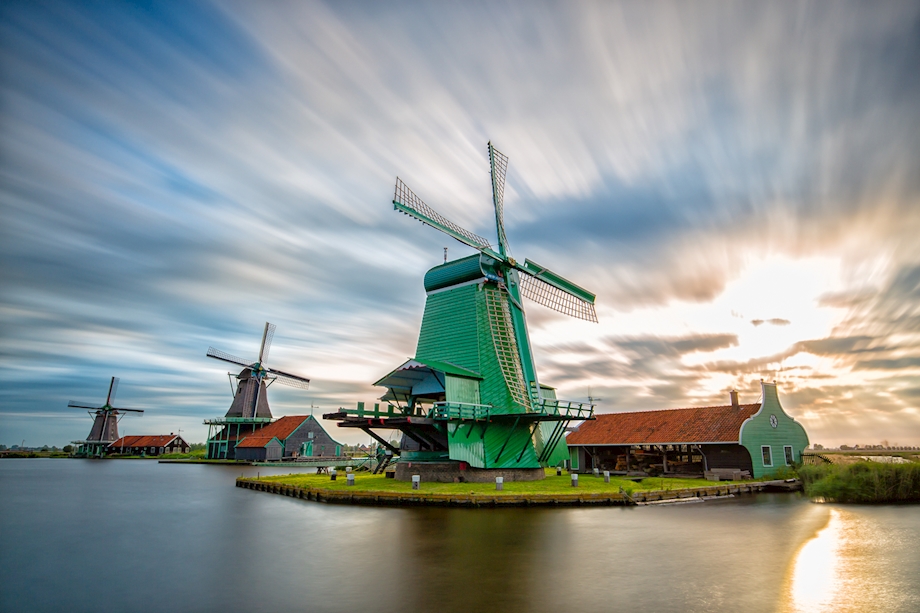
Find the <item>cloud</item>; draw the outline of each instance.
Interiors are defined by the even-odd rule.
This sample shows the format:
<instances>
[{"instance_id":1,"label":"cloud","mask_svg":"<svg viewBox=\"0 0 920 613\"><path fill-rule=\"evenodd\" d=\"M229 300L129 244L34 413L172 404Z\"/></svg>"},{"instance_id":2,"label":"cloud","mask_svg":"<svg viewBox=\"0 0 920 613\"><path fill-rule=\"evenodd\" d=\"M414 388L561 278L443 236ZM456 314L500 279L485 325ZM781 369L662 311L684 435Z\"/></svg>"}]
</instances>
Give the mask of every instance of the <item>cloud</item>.
<instances>
[{"instance_id":1,"label":"cloud","mask_svg":"<svg viewBox=\"0 0 920 613\"><path fill-rule=\"evenodd\" d=\"M715 401L730 384L724 377L788 371L782 360L804 353L836 360L834 373L912 372L920 326L920 267L917 148L920 139L918 11L915 5L687 7L678 3L650 5L586 4L567 10L523 10L513 3L478 6L291 4L269 11L254 2L151 7L8 3L0 9L0 59L4 67L0 124L0 284L1 436L17 438L37 428L18 416L32 410L65 416L68 397L94 394L112 374L121 374L126 397L187 425L226 410L224 372L202 356L208 345L251 354L264 320L279 324L276 359L315 381L310 395L278 389L278 410L300 410L310 402L350 402L377 393L369 383L413 353L425 297L421 278L447 245L453 258L469 250L393 212L389 200L396 174L449 219L483 235L495 234L485 144L490 139L510 157L505 214L513 254L541 262L598 294L598 305L612 314L650 312L669 305L708 305L758 257L832 254L843 262L844 288L824 296L816 307L842 310L837 328L798 337L784 352L762 357L746 349L743 331L717 328L665 334L653 323L627 332L603 321L594 338L574 342L546 360L546 378L595 386L616 401L660 405ZM527 315L534 331L553 327L559 316L534 310ZM790 330L799 317L753 320ZM55 429L58 445L74 436Z\"/></svg>"},{"instance_id":2,"label":"cloud","mask_svg":"<svg viewBox=\"0 0 920 613\"><path fill-rule=\"evenodd\" d=\"M773 318L768 320L757 319L751 320L752 325L758 327L766 323L771 325L782 326L788 325L792 322L786 319L777 318Z\"/></svg>"}]
</instances>

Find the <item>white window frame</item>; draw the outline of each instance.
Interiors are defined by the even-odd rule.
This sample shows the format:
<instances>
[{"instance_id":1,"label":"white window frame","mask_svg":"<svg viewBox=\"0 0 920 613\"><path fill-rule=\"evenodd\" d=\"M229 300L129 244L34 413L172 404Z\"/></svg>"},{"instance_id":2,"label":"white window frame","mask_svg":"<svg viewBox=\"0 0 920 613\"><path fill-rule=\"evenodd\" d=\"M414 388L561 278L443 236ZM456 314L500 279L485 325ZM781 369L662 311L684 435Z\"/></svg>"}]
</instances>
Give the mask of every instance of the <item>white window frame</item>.
<instances>
[{"instance_id":1,"label":"white window frame","mask_svg":"<svg viewBox=\"0 0 920 613\"><path fill-rule=\"evenodd\" d=\"M792 445L784 445L784 460L787 466L793 465L795 460L794 454L794 450ZM787 448L790 452L787 456L786 452ZM792 458L792 462L788 462L790 457Z\"/></svg>"},{"instance_id":2,"label":"white window frame","mask_svg":"<svg viewBox=\"0 0 920 613\"><path fill-rule=\"evenodd\" d=\"M764 467L773 467L772 449L770 445L761 445L761 452L762 456L761 459L764 460L764 449L768 450L769 454L770 463L763 462Z\"/></svg>"}]
</instances>

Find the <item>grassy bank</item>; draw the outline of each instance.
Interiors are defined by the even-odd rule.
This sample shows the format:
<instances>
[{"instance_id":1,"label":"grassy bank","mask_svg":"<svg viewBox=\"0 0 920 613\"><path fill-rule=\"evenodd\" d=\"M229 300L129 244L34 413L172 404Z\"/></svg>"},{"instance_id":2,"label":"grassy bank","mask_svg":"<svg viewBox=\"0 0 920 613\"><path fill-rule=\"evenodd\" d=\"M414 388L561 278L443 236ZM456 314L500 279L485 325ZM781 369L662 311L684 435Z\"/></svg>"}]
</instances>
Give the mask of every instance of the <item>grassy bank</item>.
<instances>
[{"instance_id":1,"label":"grassy bank","mask_svg":"<svg viewBox=\"0 0 920 613\"><path fill-rule=\"evenodd\" d=\"M866 503L920 502L920 463L900 464L884 464L872 462L860 462L855 464L845 465L830 464L801 467L798 472L803 481L806 494L810 497L835 502Z\"/></svg>"},{"instance_id":2,"label":"grassy bank","mask_svg":"<svg viewBox=\"0 0 920 613\"><path fill-rule=\"evenodd\" d=\"M611 476L610 483L605 483L603 477L580 474L578 488L571 486L570 475L557 476L553 470L547 472L546 478L539 481L505 482L503 491L496 491L494 483L444 483L424 482L419 486L422 493L491 496L535 494L609 493L619 492L620 488L631 494L636 491L653 490L676 490L712 486L714 483L699 479L648 478L639 482ZM296 474L261 477L260 481L265 481L305 488L320 488L328 490L356 490L372 492L412 492L412 483L400 481L366 473L356 473L355 486L347 486L345 472L340 472L336 481L331 481L329 475L305 474Z\"/></svg>"}]
</instances>

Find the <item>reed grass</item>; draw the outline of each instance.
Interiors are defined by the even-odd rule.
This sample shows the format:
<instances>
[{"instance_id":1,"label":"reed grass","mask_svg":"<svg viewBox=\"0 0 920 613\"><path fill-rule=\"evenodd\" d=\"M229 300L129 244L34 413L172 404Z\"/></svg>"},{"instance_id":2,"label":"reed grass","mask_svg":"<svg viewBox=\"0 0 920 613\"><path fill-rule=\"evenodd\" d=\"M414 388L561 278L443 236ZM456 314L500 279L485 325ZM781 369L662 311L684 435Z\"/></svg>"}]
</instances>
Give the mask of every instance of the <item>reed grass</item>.
<instances>
[{"instance_id":1,"label":"reed grass","mask_svg":"<svg viewBox=\"0 0 920 613\"><path fill-rule=\"evenodd\" d=\"M798 471L803 481L806 494L815 499L822 499L829 502L854 503L875 503L920 502L920 463L913 462L908 464L887 464L865 461L848 465L827 464L812 466L802 466Z\"/></svg>"}]
</instances>

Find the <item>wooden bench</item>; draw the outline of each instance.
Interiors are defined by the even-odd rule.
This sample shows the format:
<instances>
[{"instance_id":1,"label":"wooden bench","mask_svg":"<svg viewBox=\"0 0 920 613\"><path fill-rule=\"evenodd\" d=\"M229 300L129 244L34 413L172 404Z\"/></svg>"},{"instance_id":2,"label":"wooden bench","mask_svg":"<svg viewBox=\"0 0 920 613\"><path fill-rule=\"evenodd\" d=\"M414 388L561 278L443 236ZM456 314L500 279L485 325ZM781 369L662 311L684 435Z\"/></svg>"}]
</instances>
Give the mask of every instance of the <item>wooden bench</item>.
<instances>
[{"instance_id":1,"label":"wooden bench","mask_svg":"<svg viewBox=\"0 0 920 613\"><path fill-rule=\"evenodd\" d=\"M714 468L704 472L705 478L710 481L716 481L727 480L736 481L751 478L750 472L735 468Z\"/></svg>"}]
</instances>

